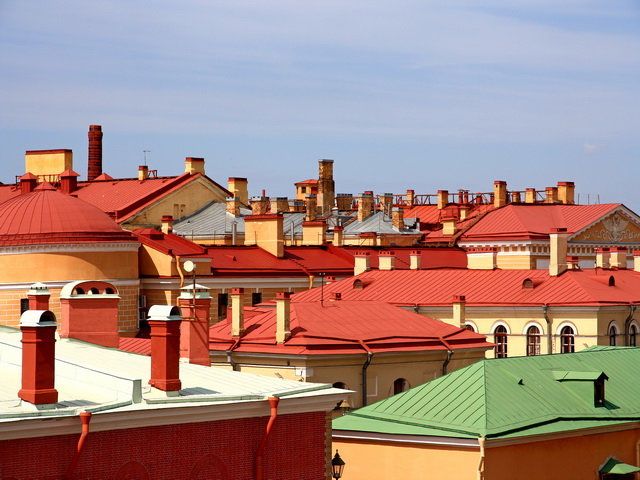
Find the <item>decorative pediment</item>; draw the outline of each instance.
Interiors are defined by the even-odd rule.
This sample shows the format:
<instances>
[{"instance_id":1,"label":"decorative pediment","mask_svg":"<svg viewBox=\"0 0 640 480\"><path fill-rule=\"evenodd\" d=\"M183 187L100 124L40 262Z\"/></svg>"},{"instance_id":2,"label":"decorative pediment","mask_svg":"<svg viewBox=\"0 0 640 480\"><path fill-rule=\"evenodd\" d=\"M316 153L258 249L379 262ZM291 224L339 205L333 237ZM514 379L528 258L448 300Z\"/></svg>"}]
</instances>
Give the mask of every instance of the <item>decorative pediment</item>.
<instances>
[{"instance_id":1,"label":"decorative pediment","mask_svg":"<svg viewBox=\"0 0 640 480\"><path fill-rule=\"evenodd\" d=\"M637 217L630 212L620 209L616 210L582 230L576 233L571 239L572 242L584 242L619 243L640 242L640 222Z\"/></svg>"}]
</instances>

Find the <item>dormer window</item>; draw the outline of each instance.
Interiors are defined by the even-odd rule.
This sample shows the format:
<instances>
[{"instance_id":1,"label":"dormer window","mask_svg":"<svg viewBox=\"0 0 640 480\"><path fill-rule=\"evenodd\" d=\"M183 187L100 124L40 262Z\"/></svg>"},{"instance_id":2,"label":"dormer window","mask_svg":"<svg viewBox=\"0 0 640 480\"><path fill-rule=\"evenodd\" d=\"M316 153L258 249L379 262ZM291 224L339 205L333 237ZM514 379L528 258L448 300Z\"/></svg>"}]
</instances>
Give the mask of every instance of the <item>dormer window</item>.
<instances>
[{"instance_id":1,"label":"dormer window","mask_svg":"<svg viewBox=\"0 0 640 480\"><path fill-rule=\"evenodd\" d=\"M526 278L522 283L522 288L525 289L533 289L534 287L534 283L532 279L528 278Z\"/></svg>"}]
</instances>

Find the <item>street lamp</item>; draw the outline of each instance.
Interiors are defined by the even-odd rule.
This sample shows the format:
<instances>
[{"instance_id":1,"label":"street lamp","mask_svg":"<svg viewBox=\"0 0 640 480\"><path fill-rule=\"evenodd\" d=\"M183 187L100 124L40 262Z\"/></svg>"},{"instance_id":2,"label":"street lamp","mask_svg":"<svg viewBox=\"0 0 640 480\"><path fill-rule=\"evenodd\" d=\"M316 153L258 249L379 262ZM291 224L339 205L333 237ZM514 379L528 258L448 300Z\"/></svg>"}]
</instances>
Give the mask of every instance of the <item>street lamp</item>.
<instances>
[{"instance_id":1,"label":"street lamp","mask_svg":"<svg viewBox=\"0 0 640 480\"><path fill-rule=\"evenodd\" d=\"M332 474L333 478L337 480L342 477L342 473L344 469L345 463L340 456L337 449L335 455L331 461L332 469Z\"/></svg>"}]
</instances>

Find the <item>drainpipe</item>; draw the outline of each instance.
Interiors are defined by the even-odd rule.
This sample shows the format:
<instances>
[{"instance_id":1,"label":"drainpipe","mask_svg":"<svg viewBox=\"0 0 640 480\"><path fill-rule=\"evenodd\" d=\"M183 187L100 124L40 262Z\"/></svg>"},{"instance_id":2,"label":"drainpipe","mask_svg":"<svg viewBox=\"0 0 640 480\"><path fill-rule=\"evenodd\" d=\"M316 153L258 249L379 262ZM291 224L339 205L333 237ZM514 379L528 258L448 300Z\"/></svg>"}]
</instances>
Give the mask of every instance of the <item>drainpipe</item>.
<instances>
[{"instance_id":1,"label":"drainpipe","mask_svg":"<svg viewBox=\"0 0 640 480\"><path fill-rule=\"evenodd\" d=\"M176 262L176 265L177 269L180 279L180 287L181 289L184 285L184 274L182 270L181 263L181 257L172 253L170 253L170 254Z\"/></svg>"},{"instance_id":2,"label":"drainpipe","mask_svg":"<svg viewBox=\"0 0 640 480\"><path fill-rule=\"evenodd\" d=\"M482 436L478 438L478 442L480 450L480 458L478 467L477 478L479 480L483 480L484 478L484 466L485 452L484 448L486 439L486 437Z\"/></svg>"},{"instance_id":3,"label":"drainpipe","mask_svg":"<svg viewBox=\"0 0 640 480\"><path fill-rule=\"evenodd\" d=\"M360 345L365 349L367 353L367 357L362 367L362 407L366 406L367 404L367 370L372 361L374 355L363 341L359 341Z\"/></svg>"},{"instance_id":4,"label":"drainpipe","mask_svg":"<svg viewBox=\"0 0 640 480\"><path fill-rule=\"evenodd\" d=\"M447 374L447 370L448 364L449 364L454 353L454 352L451 347L444 339L440 338L437 339L444 345L447 350L447 355L444 362L443 361L442 370L442 374L443 376Z\"/></svg>"},{"instance_id":5,"label":"drainpipe","mask_svg":"<svg viewBox=\"0 0 640 480\"><path fill-rule=\"evenodd\" d=\"M548 315L548 304L543 304L542 307L544 318L546 322L547 326L547 335L548 353L551 354L553 353L553 344L552 325L553 321Z\"/></svg>"},{"instance_id":6,"label":"drainpipe","mask_svg":"<svg viewBox=\"0 0 640 480\"><path fill-rule=\"evenodd\" d=\"M269 436L278 413L279 397L269 397L268 399L270 407L270 417L267 424L264 435L256 453L255 472L255 480L263 480L264 476L264 472L263 457Z\"/></svg>"},{"instance_id":7,"label":"drainpipe","mask_svg":"<svg viewBox=\"0 0 640 480\"><path fill-rule=\"evenodd\" d=\"M71 463L65 475L64 479L69 480L71 479L76 468L81 454L84 448L89 432L89 424L91 420L92 413L88 412L82 412L79 414L82 427L81 434L77 444L77 448L75 452Z\"/></svg>"},{"instance_id":8,"label":"drainpipe","mask_svg":"<svg viewBox=\"0 0 640 480\"><path fill-rule=\"evenodd\" d=\"M233 371L238 371L237 364L233 361L232 357L232 353L238 345L240 341L240 337L239 337L234 340L234 341L233 345L227 350L226 351L227 361L230 365L231 366Z\"/></svg>"},{"instance_id":9,"label":"drainpipe","mask_svg":"<svg viewBox=\"0 0 640 480\"><path fill-rule=\"evenodd\" d=\"M633 316L637 307L636 305L629 305L629 314L625 321L625 342L626 346L629 346L630 341L629 340L629 326L632 320L633 320Z\"/></svg>"}]
</instances>

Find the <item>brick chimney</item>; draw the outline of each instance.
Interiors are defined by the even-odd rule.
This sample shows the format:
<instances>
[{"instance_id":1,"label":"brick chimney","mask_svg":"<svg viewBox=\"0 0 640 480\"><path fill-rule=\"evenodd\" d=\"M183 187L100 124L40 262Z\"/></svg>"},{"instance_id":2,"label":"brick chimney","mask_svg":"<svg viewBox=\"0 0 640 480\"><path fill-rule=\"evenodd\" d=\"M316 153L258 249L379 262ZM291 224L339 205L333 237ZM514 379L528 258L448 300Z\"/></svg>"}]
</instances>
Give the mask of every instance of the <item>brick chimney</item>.
<instances>
[{"instance_id":1,"label":"brick chimney","mask_svg":"<svg viewBox=\"0 0 640 480\"><path fill-rule=\"evenodd\" d=\"M627 269L627 247L610 247L610 267L617 269Z\"/></svg>"},{"instance_id":2,"label":"brick chimney","mask_svg":"<svg viewBox=\"0 0 640 480\"><path fill-rule=\"evenodd\" d=\"M343 246L344 244L344 228L341 226L337 226L333 227L333 236L332 241L333 245L338 246Z\"/></svg>"},{"instance_id":3,"label":"brick chimney","mask_svg":"<svg viewBox=\"0 0 640 480\"><path fill-rule=\"evenodd\" d=\"M319 173L318 182L317 201L322 215L326 215L330 213L335 201L335 183L333 179L333 165L334 161L329 159L322 159L318 161Z\"/></svg>"},{"instance_id":4,"label":"brick chimney","mask_svg":"<svg viewBox=\"0 0 640 480\"><path fill-rule=\"evenodd\" d=\"M272 197L270 204L270 213L278 213L289 212L289 203L287 197Z\"/></svg>"},{"instance_id":5,"label":"brick chimney","mask_svg":"<svg viewBox=\"0 0 640 480\"><path fill-rule=\"evenodd\" d=\"M347 211L352 210L353 198L352 194L346 194L337 194L336 199L336 204L339 211Z\"/></svg>"},{"instance_id":6,"label":"brick chimney","mask_svg":"<svg viewBox=\"0 0 640 480\"><path fill-rule=\"evenodd\" d=\"M302 223L302 245L313 245L317 246L326 244L326 220L316 220L314 221L306 221Z\"/></svg>"},{"instance_id":7,"label":"brick chimney","mask_svg":"<svg viewBox=\"0 0 640 480\"><path fill-rule=\"evenodd\" d=\"M437 193L437 208L441 210L442 209L448 204L448 190L438 190Z\"/></svg>"},{"instance_id":8,"label":"brick chimney","mask_svg":"<svg viewBox=\"0 0 640 480\"><path fill-rule=\"evenodd\" d=\"M380 209L386 217L391 217L391 213L393 206L393 193L385 193L380 196Z\"/></svg>"},{"instance_id":9,"label":"brick chimney","mask_svg":"<svg viewBox=\"0 0 640 480\"><path fill-rule=\"evenodd\" d=\"M370 270L370 252L366 251L360 251L354 253L354 275L359 275L359 274Z\"/></svg>"},{"instance_id":10,"label":"brick chimney","mask_svg":"<svg viewBox=\"0 0 640 480\"><path fill-rule=\"evenodd\" d=\"M317 216L317 199L316 194L307 194L305 197L305 209L306 213L305 217L305 221L314 221Z\"/></svg>"},{"instance_id":11,"label":"brick chimney","mask_svg":"<svg viewBox=\"0 0 640 480\"><path fill-rule=\"evenodd\" d=\"M36 283L31 285L27 293L29 304L29 310L39 310L44 311L49 310L50 293L46 285L42 283Z\"/></svg>"},{"instance_id":12,"label":"brick chimney","mask_svg":"<svg viewBox=\"0 0 640 480\"><path fill-rule=\"evenodd\" d=\"M185 173L191 174L195 174L199 173L205 176L205 159L198 157L185 157Z\"/></svg>"},{"instance_id":13,"label":"brick chimney","mask_svg":"<svg viewBox=\"0 0 640 480\"><path fill-rule=\"evenodd\" d=\"M231 299L231 333L232 337L237 338L242 336L244 332L244 309L243 302L244 288L232 288L230 293Z\"/></svg>"},{"instance_id":14,"label":"brick chimney","mask_svg":"<svg viewBox=\"0 0 640 480\"><path fill-rule=\"evenodd\" d=\"M415 191L412 189L408 189L406 192L406 200L407 206L413 206L415 203Z\"/></svg>"},{"instance_id":15,"label":"brick chimney","mask_svg":"<svg viewBox=\"0 0 640 480\"><path fill-rule=\"evenodd\" d=\"M463 206L460 206L458 211L459 213L459 220L462 221L468 218L469 212L469 207L465 205L461 205Z\"/></svg>"},{"instance_id":16,"label":"brick chimney","mask_svg":"<svg viewBox=\"0 0 640 480\"><path fill-rule=\"evenodd\" d=\"M245 245L257 245L280 259L284 256L284 241L283 218L283 214L265 214L263 215L252 215L244 217L245 225Z\"/></svg>"},{"instance_id":17,"label":"brick chimney","mask_svg":"<svg viewBox=\"0 0 640 480\"><path fill-rule=\"evenodd\" d=\"M536 202L536 192L535 188L527 188L525 191L525 203L528 204L535 204Z\"/></svg>"},{"instance_id":18,"label":"brick chimney","mask_svg":"<svg viewBox=\"0 0 640 480\"><path fill-rule=\"evenodd\" d=\"M149 169L147 165L142 165L138 166L138 181L142 181L146 180L149 176Z\"/></svg>"},{"instance_id":19,"label":"brick chimney","mask_svg":"<svg viewBox=\"0 0 640 480\"><path fill-rule=\"evenodd\" d=\"M162 233L167 234L172 232L173 230L173 223L174 221L173 216L169 215L165 215L161 217L161 229Z\"/></svg>"},{"instance_id":20,"label":"brick chimney","mask_svg":"<svg viewBox=\"0 0 640 480\"><path fill-rule=\"evenodd\" d=\"M507 203L507 185L506 181L496 180L494 183L494 207L497 208L505 206Z\"/></svg>"},{"instance_id":21,"label":"brick chimney","mask_svg":"<svg viewBox=\"0 0 640 480\"><path fill-rule=\"evenodd\" d=\"M60 174L60 180L61 184L60 191L65 194L71 194L77 190L77 179L80 175L72 170L66 170Z\"/></svg>"},{"instance_id":22,"label":"brick chimney","mask_svg":"<svg viewBox=\"0 0 640 480\"><path fill-rule=\"evenodd\" d=\"M245 205L249 205L248 188L248 182L247 178L241 177L228 177L228 189L234 197L239 198L241 202Z\"/></svg>"},{"instance_id":23,"label":"brick chimney","mask_svg":"<svg viewBox=\"0 0 640 480\"><path fill-rule=\"evenodd\" d=\"M240 214L241 202L239 198L237 197L227 197L226 200L226 212L229 213L234 216L239 216Z\"/></svg>"},{"instance_id":24,"label":"brick chimney","mask_svg":"<svg viewBox=\"0 0 640 480\"><path fill-rule=\"evenodd\" d=\"M558 199L560 203L569 205L573 205L575 202L575 186L574 182L558 182L557 185Z\"/></svg>"},{"instance_id":25,"label":"brick chimney","mask_svg":"<svg viewBox=\"0 0 640 480\"><path fill-rule=\"evenodd\" d=\"M103 173L102 172L102 143L103 133L100 125L90 125L88 133L88 172L87 177L90 182Z\"/></svg>"},{"instance_id":26,"label":"brick chimney","mask_svg":"<svg viewBox=\"0 0 640 480\"><path fill-rule=\"evenodd\" d=\"M373 192L365 192L361 194L358 200L358 205L357 219L360 223L373 214L374 206Z\"/></svg>"},{"instance_id":27,"label":"brick chimney","mask_svg":"<svg viewBox=\"0 0 640 480\"><path fill-rule=\"evenodd\" d=\"M558 203L558 191L557 187L546 187L545 192L545 203L550 204L554 204Z\"/></svg>"},{"instance_id":28,"label":"brick chimney","mask_svg":"<svg viewBox=\"0 0 640 480\"><path fill-rule=\"evenodd\" d=\"M290 319L291 299L290 301L291 294L288 292L280 292L276 294L276 342L279 344L283 343L290 338L291 334L290 329Z\"/></svg>"},{"instance_id":29,"label":"brick chimney","mask_svg":"<svg viewBox=\"0 0 640 480\"><path fill-rule=\"evenodd\" d=\"M462 328L466 327L465 321L466 319L466 297L461 295L454 295L452 302L453 318L452 323Z\"/></svg>"},{"instance_id":30,"label":"brick chimney","mask_svg":"<svg viewBox=\"0 0 640 480\"><path fill-rule=\"evenodd\" d=\"M38 184L38 177L30 173L26 173L20 177L21 194L29 193L34 191Z\"/></svg>"},{"instance_id":31,"label":"brick chimney","mask_svg":"<svg viewBox=\"0 0 640 480\"><path fill-rule=\"evenodd\" d=\"M184 315L180 328L180 353L182 358L188 358L190 363L199 365L210 366L209 333L211 298L209 293L209 289L201 285L196 284L194 293L194 285L189 285L181 288L181 293L178 299L178 303Z\"/></svg>"},{"instance_id":32,"label":"brick chimney","mask_svg":"<svg viewBox=\"0 0 640 480\"><path fill-rule=\"evenodd\" d=\"M404 209L400 207L394 207L391 212L392 226L398 230L402 232L405 228L404 217Z\"/></svg>"},{"instance_id":33,"label":"brick chimney","mask_svg":"<svg viewBox=\"0 0 640 480\"><path fill-rule=\"evenodd\" d=\"M149 310L148 322L151 328L151 374L149 383L152 387L164 391L169 395L176 396L181 388L181 383L179 374L181 313L178 307L166 305L154 305Z\"/></svg>"},{"instance_id":34,"label":"brick chimney","mask_svg":"<svg viewBox=\"0 0 640 480\"><path fill-rule=\"evenodd\" d=\"M570 270L580 270L579 261L579 257L577 256L568 256L566 257L567 269Z\"/></svg>"},{"instance_id":35,"label":"brick chimney","mask_svg":"<svg viewBox=\"0 0 640 480\"><path fill-rule=\"evenodd\" d=\"M598 248L595 250L596 258L596 268L601 268L606 269L610 268L610 252L609 248L606 247L602 248Z\"/></svg>"},{"instance_id":36,"label":"brick chimney","mask_svg":"<svg viewBox=\"0 0 640 480\"><path fill-rule=\"evenodd\" d=\"M250 203L253 215L262 215L267 213L267 198L263 196L256 196L251 198L251 202Z\"/></svg>"},{"instance_id":37,"label":"brick chimney","mask_svg":"<svg viewBox=\"0 0 640 480\"><path fill-rule=\"evenodd\" d=\"M52 312L45 310L28 310L21 315L20 322L20 329L22 333L22 384L18 394L19 398L27 402L37 405L55 404L58 400L58 393L55 387L55 337L56 325L55 316Z\"/></svg>"},{"instance_id":38,"label":"brick chimney","mask_svg":"<svg viewBox=\"0 0 640 480\"><path fill-rule=\"evenodd\" d=\"M395 252L391 251L380 251L378 257L378 266L379 270L395 270L395 262L396 258L395 256Z\"/></svg>"},{"instance_id":39,"label":"brick chimney","mask_svg":"<svg viewBox=\"0 0 640 480\"><path fill-rule=\"evenodd\" d=\"M421 268L421 252L418 250L412 250L414 251L410 251L409 255L410 261L410 269L413 270L420 270Z\"/></svg>"},{"instance_id":40,"label":"brick chimney","mask_svg":"<svg viewBox=\"0 0 640 480\"><path fill-rule=\"evenodd\" d=\"M457 218L452 213L448 213L441 219L443 228L442 231L443 235L454 235L457 231L456 222L457 224Z\"/></svg>"},{"instance_id":41,"label":"brick chimney","mask_svg":"<svg viewBox=\"0 0 640 480\"><path fill-rule=\"evenodd\" d=\"M568 237L567 228L563 227L558 228L552 228L550 234L550 250L549 273L552 276L556 276L560 275L567 270L566 258L567 256L567 241Z\"/></svg>"}]
</instances>

